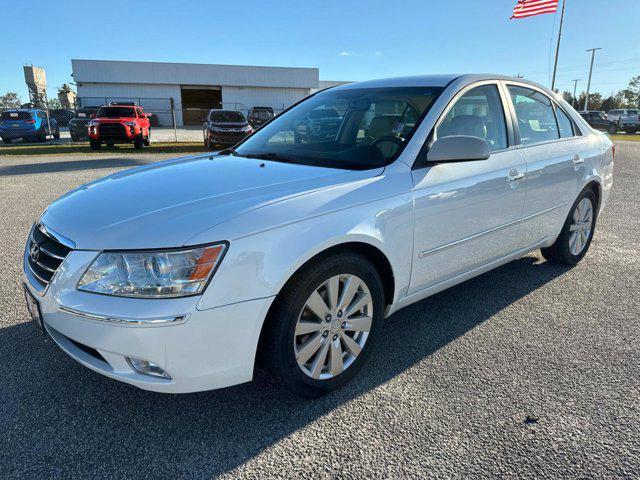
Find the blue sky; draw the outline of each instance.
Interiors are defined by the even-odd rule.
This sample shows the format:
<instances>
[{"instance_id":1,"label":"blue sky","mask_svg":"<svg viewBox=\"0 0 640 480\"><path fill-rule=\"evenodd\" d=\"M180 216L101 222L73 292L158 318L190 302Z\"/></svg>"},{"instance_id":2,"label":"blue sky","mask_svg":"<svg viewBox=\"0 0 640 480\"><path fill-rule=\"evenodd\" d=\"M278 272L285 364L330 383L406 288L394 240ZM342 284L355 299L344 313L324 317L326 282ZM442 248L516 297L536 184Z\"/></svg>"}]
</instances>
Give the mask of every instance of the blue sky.
<instances>
[{"instance_id":1,"label":"blue sky","mask_svg":"<svg viewBox=\"0 0 640 480\"><path fill-rule=\"evenodd\" d=\"M146 0L127 1L111 0L103 2L67 0L52 1L0 0L2 16L2 54L0 58L0 92L17 91L26 100L27 94L21 67L26 63L46 67L50 88L71 81L71 58L320 67L321 80L359 80L412 74L484 72L517 74L549 86L551 42L554 15L544 15L522 20L508 20L515 0L371 0L242 1ZM581 79L579 90L586 88L589 60L588 47L604 47L597 54L592 89L606 94L625 87L632 76L640 74L640 15L639 0L568 0L557 86L562 90L572 90L571 79Z\"/></svg>"}]
</instances>

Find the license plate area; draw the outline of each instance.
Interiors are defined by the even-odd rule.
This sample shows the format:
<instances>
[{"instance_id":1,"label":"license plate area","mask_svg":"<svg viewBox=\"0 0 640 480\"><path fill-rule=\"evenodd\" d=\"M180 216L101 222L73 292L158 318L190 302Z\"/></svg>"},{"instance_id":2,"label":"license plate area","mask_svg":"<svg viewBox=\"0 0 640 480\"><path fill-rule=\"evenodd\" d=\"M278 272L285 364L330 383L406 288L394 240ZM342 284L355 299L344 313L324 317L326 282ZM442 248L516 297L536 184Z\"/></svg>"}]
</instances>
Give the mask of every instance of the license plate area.
<instances>
[{"instance_id":1,"label":"license plate area","mask_svg":"<svg viewBox=\"0 0 640 480\"><path fill-rule=\"evenodd\" d=\"M32 323L35 327L40 333L45 334L44 324L43 323L41 311L39 303L31 293L25 285L23 285L24 292L27 309L30 315Z\"/></svg>"}]
</instances>

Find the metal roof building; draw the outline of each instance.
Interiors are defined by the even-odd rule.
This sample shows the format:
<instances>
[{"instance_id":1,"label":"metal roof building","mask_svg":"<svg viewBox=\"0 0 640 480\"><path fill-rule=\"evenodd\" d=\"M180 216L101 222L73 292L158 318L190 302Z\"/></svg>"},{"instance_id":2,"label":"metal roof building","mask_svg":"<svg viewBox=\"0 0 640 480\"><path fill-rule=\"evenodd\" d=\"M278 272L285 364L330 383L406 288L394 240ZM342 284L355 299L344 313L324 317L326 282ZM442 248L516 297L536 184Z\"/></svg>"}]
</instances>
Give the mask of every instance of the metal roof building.
<instances>
[{"instance_id":1,"label":"metal roof building","mask_svg":"<svg viewBox=\"0 0 640 480\"><path fill-rule=\"evenodd\" d=\"M177 125L200 125L210 108L221 108L239 110L246 114L248 109L255 106L268 106L278 112L303 98L319 87L319 69L313 68L273 67L205 64L119 61L87 60L72 59L73 77L77 85L78 98L80 106L97 106L113 101L136 101L147 111L156 114L160 125L172 125L174 114ZM172 102L174 107L173 114L171 108Z\"/></svg>"}]
</instances>

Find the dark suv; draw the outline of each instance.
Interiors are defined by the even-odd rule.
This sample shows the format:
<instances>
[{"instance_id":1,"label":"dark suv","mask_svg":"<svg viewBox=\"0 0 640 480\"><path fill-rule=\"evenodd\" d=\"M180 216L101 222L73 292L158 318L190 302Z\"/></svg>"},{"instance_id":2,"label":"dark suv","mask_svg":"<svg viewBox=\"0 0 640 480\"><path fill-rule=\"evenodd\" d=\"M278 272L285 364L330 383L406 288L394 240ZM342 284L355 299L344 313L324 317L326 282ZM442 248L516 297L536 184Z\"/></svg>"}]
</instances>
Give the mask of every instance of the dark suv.
<instances>
[{"instance_id":1,"label":"dark suv","mask_svg":"<svg viewBox=\"0 0 640 480\"><path fill-rule=\"evenodd\" d=\"M248 122L254 129L259 127L263 125L274 117L274 110L270 107L253 107L249 110L248 117Z\"/></svg>"},{"instance_id":2,"label":"dark suv","mask_svg":"<svg viewBox=\"0 0 640 480\"><path fill-rule=\"evenodd\" d=\"M604 131L614 135L617 131L617 123L613 121L607 119L607 116L603 112L589 111L581 111L580 114L587 122L591 127L597 130Z\"/></svg>"},{"instance_id":3,"label":"dark suv","mask_svg":"<svg viewBox=\"0 0 640 480\"><path fill-rule=\"evenodd\" d=\"M69 129L71 140L75 142L88 139L89 138L88 131L88 125L91 119L95 118L100 107L86 107L78 109L74 117L69 122Z\"/></svg>"},{"instance_id":4,"label":"dark suv","mask_svg":"<svg viewBox=\"0 0 640 480\"><path fill-rule=\"evenodd\" d=\"M209 149L215 149L217 145L224 145L229 146L234 145L242 140L248 135L253 133L253 129L247 121L242 113L238 111L228 110L214 109L209 112L207 120L203 123L204 146Z\"/></svg>"}]
</instances>

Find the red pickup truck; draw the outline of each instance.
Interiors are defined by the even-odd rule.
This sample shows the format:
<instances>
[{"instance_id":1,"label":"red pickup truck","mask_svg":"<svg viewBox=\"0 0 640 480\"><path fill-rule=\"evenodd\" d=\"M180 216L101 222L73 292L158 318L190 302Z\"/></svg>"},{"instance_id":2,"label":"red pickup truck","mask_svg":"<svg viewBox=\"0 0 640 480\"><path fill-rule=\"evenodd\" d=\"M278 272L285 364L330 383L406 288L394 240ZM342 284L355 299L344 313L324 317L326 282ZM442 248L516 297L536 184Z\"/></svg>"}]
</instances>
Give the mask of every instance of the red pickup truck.
<instances>
[{"instance_id":1,"label":"red pickup truck","mask_svg":"<svg viewBox=\"0 0 640 480\"><path fill-rule=\"evenodd\" d=\"M102 106L98 111L95 118L88 123L88 132L91 149L95 150L99 150L103 143L110 147L117 143L133 143L135 149L139 149L146 145L150 145L150 139L151 131L149 119L141 107L129 104L124 104L112 103L107 106Z\"/></svg>"}]
</instances>

